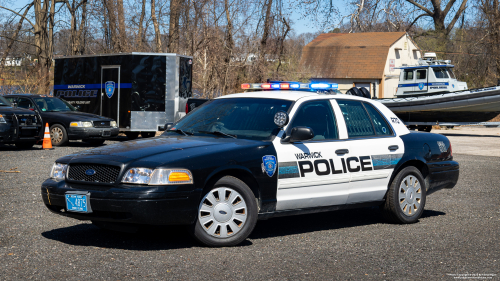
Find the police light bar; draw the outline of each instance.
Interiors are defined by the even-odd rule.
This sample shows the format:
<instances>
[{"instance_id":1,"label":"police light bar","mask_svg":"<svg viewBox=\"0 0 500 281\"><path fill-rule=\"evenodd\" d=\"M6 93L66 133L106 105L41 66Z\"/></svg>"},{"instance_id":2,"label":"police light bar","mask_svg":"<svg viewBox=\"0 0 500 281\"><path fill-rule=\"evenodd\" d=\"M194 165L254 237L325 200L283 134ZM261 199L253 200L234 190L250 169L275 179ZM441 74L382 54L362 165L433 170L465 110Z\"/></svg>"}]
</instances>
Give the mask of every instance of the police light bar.
<instances>
[{"instance_id":1,"label":"police light bar","mask_svg":"<svg viewBox=\"0 0 500 281\"><path fill-rule=\"evenodd\" d=\"M241 84L241 88L247 90L306 90L327 90L338 89L338 83L325 83L321 82L311 83L287 82L282 82L280 83L249 83Z\"/></svg>"}]
</instances>

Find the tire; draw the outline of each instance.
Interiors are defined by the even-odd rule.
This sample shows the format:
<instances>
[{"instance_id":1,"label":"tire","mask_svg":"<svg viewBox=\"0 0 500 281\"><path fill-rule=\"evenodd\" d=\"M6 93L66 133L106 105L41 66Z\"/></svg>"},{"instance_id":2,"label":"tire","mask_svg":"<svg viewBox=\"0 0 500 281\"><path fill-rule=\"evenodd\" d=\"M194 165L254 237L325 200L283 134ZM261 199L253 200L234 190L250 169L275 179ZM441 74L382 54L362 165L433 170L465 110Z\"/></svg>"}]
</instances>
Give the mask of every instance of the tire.
<instances>
[{"instance_id":1,"label":"tire","mask_svg":"<svg viewBox=\"0 0 500 281\"><path fill-rule=\"evenodd\" d=\"M156 134L156 132L141 132L141 137L144 138L150 138L155 136Z\"/></svg>"},{"instance_id":2,"label":"tire","mask_svg":"<svg viewBox=\"0 0 500 281\"><path fill-rule=\"evenodd\" d=\"M389 188L384 205L382 207L384 217L391 222L403 224L408 224L417 222L424 210L426 199L426 185L422 175L416 167L410 166L400 171L393 180Z\"/></svg>"},{"instance_id":3,"label":"tire","mask_svg":"<svg viewBox=\"0 0 500 281\"><path fill-rule=\"evenodd\" d=\"M362 87L358 89L363 93L363 95L364 97L370 99L371 99L371 95L369 91L364 87Z\"/></svg>"},{"instance_id":4,"label":"tire","mask_svg":"<svg viewBox=\"0 0 500 281\"><path fill-rule=\"evenodd\" d=\"M218 247L234 246L240 243L250 235L256 225L258 214L256 199L253 193L245 183L235 177L225 176L218 180L210 190L205 193L199 204L195 223L192 226L191 230L194 237L201 243L207 246Z\"/></svg>"},{"instance_id":5,"label":"tire","mask_svg":"<svg viewBox=\"0 0 500 281\"><path fill-rule=\"evenodd\" d=\"M139 136L139 132L125 132L125 134L129 140L133 140L137 138Z\"/></svg>"},{"instance_id":6,"label":"tire","mask_svg":"<svg viewBox=\"0 0 500 281\"><path fill-rule=\"evenodd\" d=\"M106 141L103 139L85 139L82 141L89 143L91 145L96 146L101 145Z\"/></svg>"},{"instance_id":7,"label":"tire","mask_svg":"<svg viewBox=\"0 0 500 281\"><path fill-rule=\"evenodd\" d=\"M35 143L36 142L16 142L15 145L18 149L29 149L33 147Z\"/></svg>"},{"instance_id":8,"label":"tire","mask_svg":"<svg viewBox=\"0 0 500 281\"><path fill-rule=\"evenodd\" d=\"M68 142L68 138L66 130L63 125L55 124L50 127L50 129L51 141L53 146L61 146L67 143Z\"/></svg>"}]
</instances>

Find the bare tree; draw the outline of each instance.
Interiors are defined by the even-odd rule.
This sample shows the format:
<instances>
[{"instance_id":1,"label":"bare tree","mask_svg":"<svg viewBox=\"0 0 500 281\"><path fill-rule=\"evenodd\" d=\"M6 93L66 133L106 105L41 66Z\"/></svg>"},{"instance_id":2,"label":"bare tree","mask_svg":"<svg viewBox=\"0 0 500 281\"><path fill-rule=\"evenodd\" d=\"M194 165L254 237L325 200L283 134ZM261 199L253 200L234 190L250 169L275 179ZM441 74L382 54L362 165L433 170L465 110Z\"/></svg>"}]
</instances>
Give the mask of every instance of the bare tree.
<instances>
[{"instance_id":1,"label":"bare tree","mask_svg":"<svg viewBox=\"0 0 500 281\"><path fill-rule=\"evenodd\" d=\"M87 0L82 0L78 3L74 0L72 0L72 4L67 0L65 2L69 12L71 16L71 28L70 26L71 34L71 55L82 55L84 52L85 46L83 43L82 37L86 22L86 18ZM77 24L77 11L81 6L81 17L80 22L81 23Z\"/></svg>"},{"instance_id":2,"label":"bare tree","mask_svg":"<svg viewBox=\"0 0 500 281\"><path fill-rule=\"evenodd\" d=\"M436 0L424 1L420 4L418 0L405 0L410 3L422 11L423 13L415 18L414 22L416 22L419 18L427 16L431 17L433 19L435 31L438 33L441 33L447 36L452 30L455 24L465 10L466 6L468 0L463 0L452 19L446 26L445 20L452 8L456 2L456 0L449 0L444 9L441 8L442 4L441 0Z\"/></svg>"}]
</instances>

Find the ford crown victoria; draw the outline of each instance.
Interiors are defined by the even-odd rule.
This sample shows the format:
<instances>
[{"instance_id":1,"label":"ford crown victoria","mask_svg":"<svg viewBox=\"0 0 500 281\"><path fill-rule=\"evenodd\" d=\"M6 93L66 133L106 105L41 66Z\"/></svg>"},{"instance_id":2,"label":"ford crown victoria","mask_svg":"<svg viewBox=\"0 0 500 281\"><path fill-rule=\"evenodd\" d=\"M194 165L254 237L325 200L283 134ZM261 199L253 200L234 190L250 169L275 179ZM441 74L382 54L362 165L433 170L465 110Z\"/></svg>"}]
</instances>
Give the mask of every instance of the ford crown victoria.
<instances>
[{"instance_id":1,"label":"ford crown victoria","mask_svg":"<svg viewBox=\"0 0 500 281\"><path fill-rule=\"evenodd\" d=\"M383 215L390 221L403 224L417 222L423 212L428 195L441 189L454 187L459 177L459 164L453 160L451 143L445 136L422 132L410 132L392 112L379 102L364 98L345 95L328 95L311 92L285 91L265 91L230 95L209 101L174 124L159 137L114 144L66 156L56 160L49 178L41 185L41 195L47 208L57 214L81 220L89 220L100 227L181 224L190 225L190 231L197 240L208 246L229 246L238 244L248 237L259 219L268 219L273 217L369 206L380 206Z\"/></svg>"}]
</instances>

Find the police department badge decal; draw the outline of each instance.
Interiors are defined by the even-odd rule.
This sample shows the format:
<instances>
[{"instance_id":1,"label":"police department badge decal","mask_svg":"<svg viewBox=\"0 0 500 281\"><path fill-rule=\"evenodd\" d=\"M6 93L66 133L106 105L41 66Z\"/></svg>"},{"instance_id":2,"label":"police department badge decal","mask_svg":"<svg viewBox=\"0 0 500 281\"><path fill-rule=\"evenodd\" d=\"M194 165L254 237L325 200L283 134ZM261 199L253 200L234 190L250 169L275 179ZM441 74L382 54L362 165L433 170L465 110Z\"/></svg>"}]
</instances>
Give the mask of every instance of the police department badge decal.
<instances>
[{"instance_id":1,"label":"police department badge decal","mask_svg":"<svg viewBox=\"0 0 500 281\"><path fill-rule=\"evenodd\" d=\"M107 97L110 98L113 96L115 88L115 82L111 81L107 81L106 83L105 81L105 89Z\"/></svg>"},{"instance_id":2,"label":"police department badge decal","mask_svg":"<svg viewBox=\"0 0 500 281\"><path fill-rule=\"evenodd\" d=\"M264 155L262 159L263 163L263 169L268 176L271 177L273 176L276 170L276 157L272 155L266 155L265 157Z\"/></svg>"},{"instance_id":3,"label":"police department badge decal","mask_svg":"<svg viewBox=\"0 0 500 281\"><path fill-rule=\"evenodd\" d=\"M418 86L421 91L424 87L424 83L419 83Z\"/></svg>"}]
</instances>

